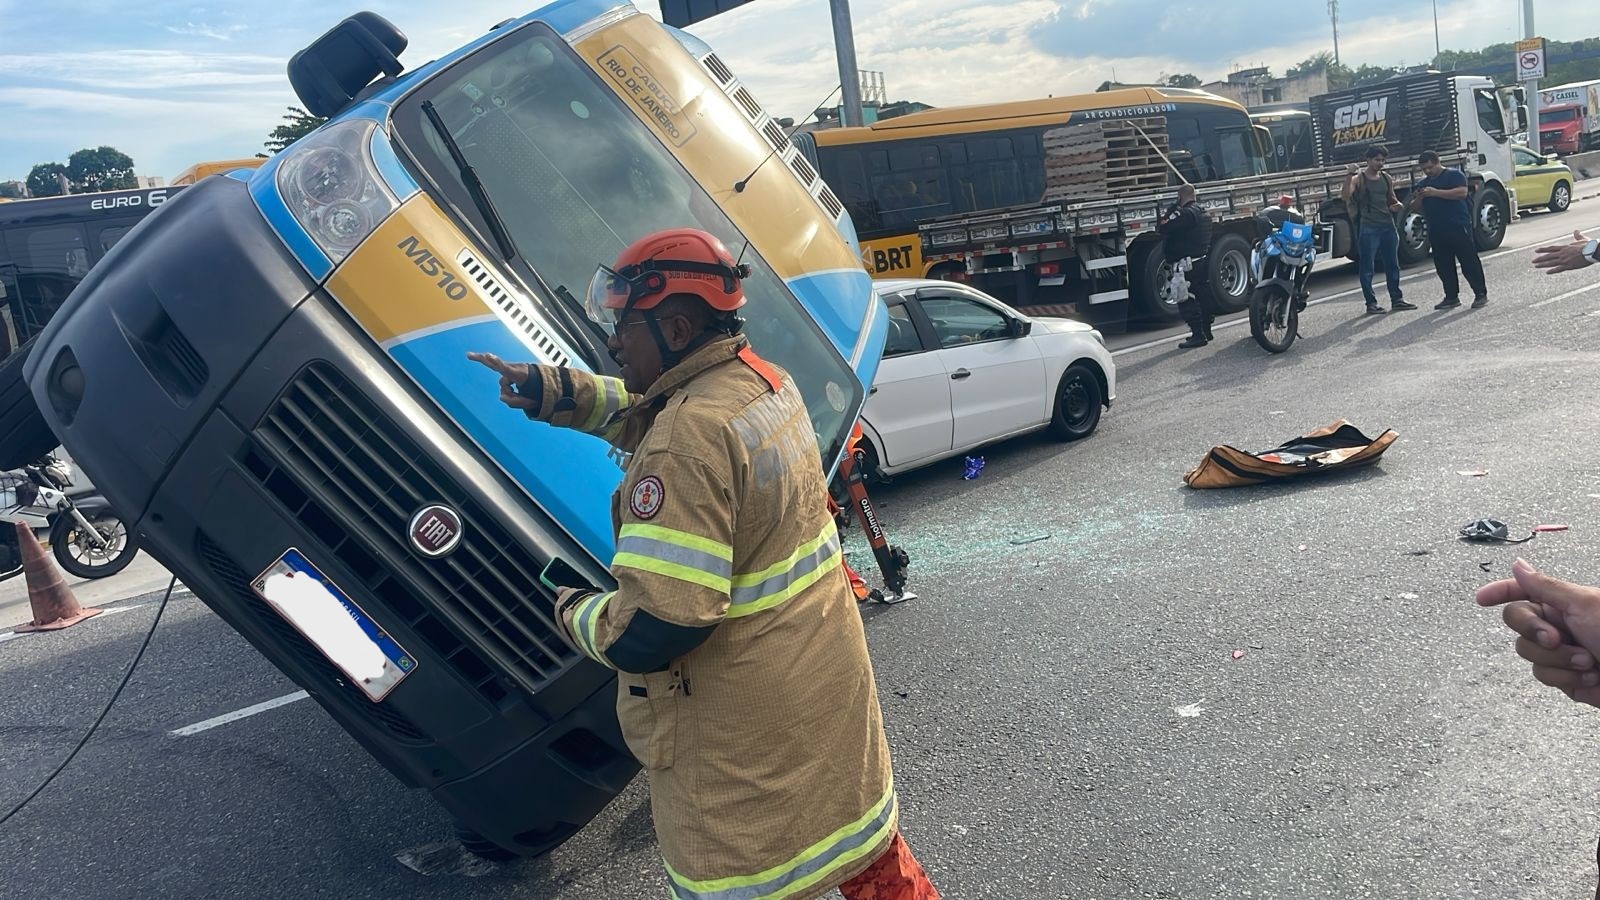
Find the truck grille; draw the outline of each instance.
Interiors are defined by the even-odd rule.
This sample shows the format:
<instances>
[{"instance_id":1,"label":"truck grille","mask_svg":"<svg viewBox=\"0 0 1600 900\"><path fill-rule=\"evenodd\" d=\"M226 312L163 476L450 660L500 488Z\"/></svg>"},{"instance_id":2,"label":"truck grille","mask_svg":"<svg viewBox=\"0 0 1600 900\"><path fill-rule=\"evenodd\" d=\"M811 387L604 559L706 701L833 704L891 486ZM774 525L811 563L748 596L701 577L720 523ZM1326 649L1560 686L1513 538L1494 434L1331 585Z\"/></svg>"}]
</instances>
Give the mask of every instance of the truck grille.
<instances>
[{"instance_id":1,"label":"truck grille","mask_svg":"<svg viewBox=\"0 0 1600 900\"><path fill-rule=\"evenodd\" d=\"M223 549L201 532L196 538L196 552L215 578L234 594L238 604L253 613L260 624L273 634L278 643L288 648L333 691L333 696L352 711L381 725L397 738L408 743L425 743L427 738L409 719L381 702L375 703L346 679L340 671L298 631L256 594L249 586L249 577Z\"/></svg>"},{"instance_id":2,"label":"truck grille","mask_svg":"<svg viewBox=\"0 0 1600 900\"><path fill-rule=\"evenodd\" d=\"M578 658L555 630L552 603L537 580L541 563L503 529L440 466L422 452L393 421L333 367L319 361L301 370L252 433L259 452L247 453L246 469L302 522L372 595L402 619L491 703L506 697L501 675L531 692L538 692ZM425 505L445 502L461 513L464 535L453 553L427 561L411 551L406 537L411 517Z\"/></svg>"}]
</instances>

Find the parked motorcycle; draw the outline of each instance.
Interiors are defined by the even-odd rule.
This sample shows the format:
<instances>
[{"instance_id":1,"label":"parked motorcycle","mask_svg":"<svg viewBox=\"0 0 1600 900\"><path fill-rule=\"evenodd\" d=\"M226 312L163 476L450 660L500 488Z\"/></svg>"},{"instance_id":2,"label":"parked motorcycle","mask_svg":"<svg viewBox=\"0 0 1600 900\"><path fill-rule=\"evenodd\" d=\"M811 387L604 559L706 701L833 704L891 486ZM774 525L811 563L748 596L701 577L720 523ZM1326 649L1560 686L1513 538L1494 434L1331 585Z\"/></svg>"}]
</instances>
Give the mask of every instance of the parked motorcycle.
<instances>
[{"instance_id":1,"label":"parked motorcycle","mask_svg":"<svg viewBox=\"0 0 1600 900\"><path fill-rule=\"evenodd\" d=\"M14 472L0 473L0 521L28 523L29 518L42 517L49 523L51 549L58 563L68 574L87 579L107 577L126 568L138 552L137 542L126 523L98 493L69 498L66 490L73 485L72 467L67 462L47 456ZM0 581L20 571L20 556L6 540L6 552L0 553Z\"/></svg>"},{"instance_id":2,"label":"parked motorcycle","mask_svg":"<svg viewBox=\"0 0 1600 900\"><path fill-rule=\"evenodd\" d=\"M1251 257L1251 271L1254 287L1251 296L1249 317L1252 335L1261 347L1271 353L1285 353L1297 338L1299 313L1305 309L1308 298L1307 282L1316 258L1316 246L1313 228L1287 198L1280 199L1278 206L1267 209L1256 218L1262 233Z\"/></svg>"}]
</instances>

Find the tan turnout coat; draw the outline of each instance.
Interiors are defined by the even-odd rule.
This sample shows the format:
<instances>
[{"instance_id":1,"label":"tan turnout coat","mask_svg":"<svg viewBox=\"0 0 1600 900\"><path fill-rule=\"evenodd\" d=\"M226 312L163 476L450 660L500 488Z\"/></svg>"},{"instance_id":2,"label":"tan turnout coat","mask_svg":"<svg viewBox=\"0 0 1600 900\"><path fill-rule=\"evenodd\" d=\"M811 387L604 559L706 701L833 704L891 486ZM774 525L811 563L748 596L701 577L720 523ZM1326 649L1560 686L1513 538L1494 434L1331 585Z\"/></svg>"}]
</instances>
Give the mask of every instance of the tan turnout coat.
<instances>
[{"instance_id":1,"label":"tan turnout coat","mask_svg":"<svg viewBox=\"0 0 1600 900\"><path fill-rule=\"evenodd\" d=\"M618 549L611 567L618 590L586 597L568 607L562 623L576 648L608 666L607 652L639 609L679 627L716 626L710 637L659 673L619 673L618 714L627 743L648 772L655 827L676 899L816 898L864 869L886 848L898 825L890 761L861 619L843 568L812 425L792 378L752 355L744 338L719 338L665 372L644 396L628 395L620 380L572 370L542 369L543 396L535 418L597 434L631 455L612 507Z\"/></svg>"}]
</instances>

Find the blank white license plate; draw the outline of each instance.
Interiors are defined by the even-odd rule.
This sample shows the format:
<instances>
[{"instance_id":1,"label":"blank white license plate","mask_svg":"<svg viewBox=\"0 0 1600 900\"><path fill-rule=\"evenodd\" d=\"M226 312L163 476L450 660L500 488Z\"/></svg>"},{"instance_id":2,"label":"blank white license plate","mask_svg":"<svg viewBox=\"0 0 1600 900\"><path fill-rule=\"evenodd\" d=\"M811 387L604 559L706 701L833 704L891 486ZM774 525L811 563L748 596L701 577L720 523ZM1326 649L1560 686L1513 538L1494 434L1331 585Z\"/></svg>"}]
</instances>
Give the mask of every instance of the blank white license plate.
<instances>
[{"instance_id":1,"label":"blank white license plate","mask_svg":"<svg viewBox=\"0 0 1600 900\"><path fill-rule=\"evenodd\" d=\"M380 701L415 668L416 660L300 552L291 548L251 583L254 591L304 636L373 701Z\"/></svg>"}]
</instances>

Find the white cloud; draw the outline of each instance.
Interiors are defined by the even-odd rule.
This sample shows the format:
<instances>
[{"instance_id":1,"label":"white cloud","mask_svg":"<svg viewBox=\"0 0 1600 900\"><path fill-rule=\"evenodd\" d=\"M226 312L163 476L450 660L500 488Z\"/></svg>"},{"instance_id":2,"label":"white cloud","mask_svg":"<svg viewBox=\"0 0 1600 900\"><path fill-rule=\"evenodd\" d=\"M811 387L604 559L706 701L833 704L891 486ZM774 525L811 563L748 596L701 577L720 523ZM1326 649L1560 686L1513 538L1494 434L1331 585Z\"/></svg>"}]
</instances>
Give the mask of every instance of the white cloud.
<instances>
[{"instance_id":1,"label":"white cloud","mask_svg":"<svg viewBox=\"0 0 1600 900\"><path fill-rule=\"evenodd\" d=\"M126 90L148 90L231 87L256 84L287 84L282 60L267 56L232 54L197 54L178 51L129 49L121 50L0 54L0 74L8 73L38 81Z\"/></svg>"},{"instance_id":2,"label":"white cloud","mask_svg":"<svg viewBox=\"0 0 1600 900\"><path fill-rule=\"evenodd\" d=\"M191 35L205 37L220 41L232 41L235 34L245 30L245 26L237 25L218 27L190 22L180 26L167 25L166 30L172 33L182 35ZM195 12L204 12L198 8Z\"/></svg>"}]
</instances>

